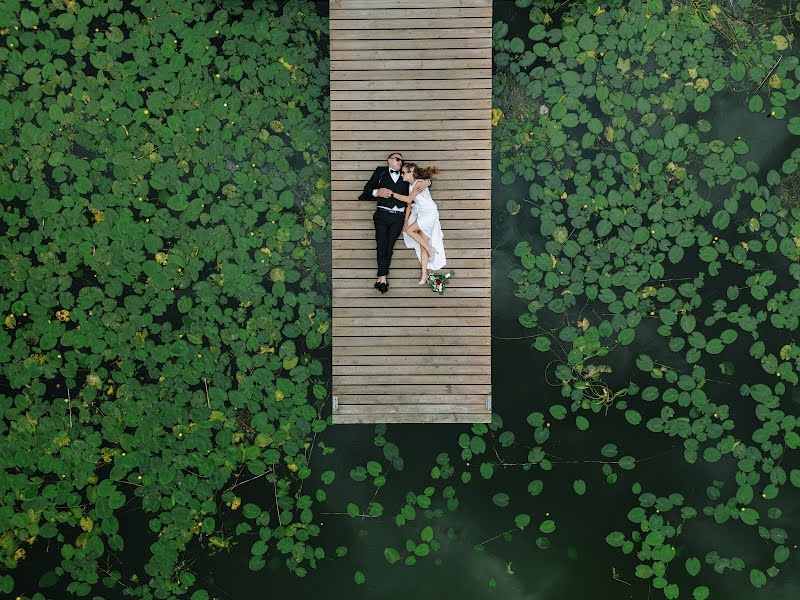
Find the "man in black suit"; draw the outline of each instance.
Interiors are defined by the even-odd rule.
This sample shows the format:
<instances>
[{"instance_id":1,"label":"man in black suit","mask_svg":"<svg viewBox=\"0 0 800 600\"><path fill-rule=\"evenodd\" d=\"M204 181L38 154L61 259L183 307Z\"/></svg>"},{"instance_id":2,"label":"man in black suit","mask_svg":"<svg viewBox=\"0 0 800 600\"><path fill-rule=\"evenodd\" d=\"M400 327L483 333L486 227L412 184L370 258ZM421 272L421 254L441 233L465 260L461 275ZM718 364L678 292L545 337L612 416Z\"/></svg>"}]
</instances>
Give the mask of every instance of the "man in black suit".
<instances>
[{"instance_id":1,"label":"man in black suit","mask_svg":"<svg viewBox=\"0 0 800 600\"><path fill-rule=\"evenodd\" d=\"M377 277L374 287L382 293L387 293L389 286L387 279L394 246L402 230L404 220L406 203L392 197L393 192L405 196L409 195L409 186L402 178L402 155L398 152L393 152L387 158L387 166L377 168L365 186L358 200L368 200L377 199L376 211L373 216L375 231L378 270ZM422 190L430 185L430 179L417 183Z\"/></svg>"}]
</instances>

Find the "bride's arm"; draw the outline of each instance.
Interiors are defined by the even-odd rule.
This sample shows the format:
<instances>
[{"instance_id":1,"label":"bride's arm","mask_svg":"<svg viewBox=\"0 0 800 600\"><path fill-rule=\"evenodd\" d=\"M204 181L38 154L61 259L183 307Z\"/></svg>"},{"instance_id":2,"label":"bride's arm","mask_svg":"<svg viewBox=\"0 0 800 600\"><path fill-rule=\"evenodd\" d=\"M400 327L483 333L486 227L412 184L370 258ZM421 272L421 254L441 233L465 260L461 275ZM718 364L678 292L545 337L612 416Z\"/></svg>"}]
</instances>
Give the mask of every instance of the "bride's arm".
<instances>
[{"instance_id":1,"label":"bride's arm","mask_svg":"<svg viewBox=\"0 0 800 600\"><path fill-rule=\"evenodd\" d=\"M391 197L393 198L410 204L417 195L429 187L428 182L431 180L417 180L413 188L407 196L403 195L393 192Z\"/></svg>"}]
</instances>

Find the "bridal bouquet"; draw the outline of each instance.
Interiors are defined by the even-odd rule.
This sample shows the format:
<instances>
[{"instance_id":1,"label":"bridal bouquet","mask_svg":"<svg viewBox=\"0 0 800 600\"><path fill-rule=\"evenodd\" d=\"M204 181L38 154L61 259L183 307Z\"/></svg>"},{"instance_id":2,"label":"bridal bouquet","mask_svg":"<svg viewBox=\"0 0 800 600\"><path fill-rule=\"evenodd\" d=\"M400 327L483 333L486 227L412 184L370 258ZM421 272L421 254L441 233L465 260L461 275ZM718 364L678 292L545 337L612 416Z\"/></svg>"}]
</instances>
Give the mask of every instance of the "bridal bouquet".
<instances>
[{"instance_id":1,"label":"bridal bouquet","mask_svg":"<svg viewBox=\"0 0 800 600\"><path fill-rule=\"evenodd\" d=\"M427 279L427 284L431 287L432 291L437 292L441 295L444 295L445 286L448 279L453 276L454 272L450 271L444 274L434 273L429 273Z\"/></svg>"}]
</instances>

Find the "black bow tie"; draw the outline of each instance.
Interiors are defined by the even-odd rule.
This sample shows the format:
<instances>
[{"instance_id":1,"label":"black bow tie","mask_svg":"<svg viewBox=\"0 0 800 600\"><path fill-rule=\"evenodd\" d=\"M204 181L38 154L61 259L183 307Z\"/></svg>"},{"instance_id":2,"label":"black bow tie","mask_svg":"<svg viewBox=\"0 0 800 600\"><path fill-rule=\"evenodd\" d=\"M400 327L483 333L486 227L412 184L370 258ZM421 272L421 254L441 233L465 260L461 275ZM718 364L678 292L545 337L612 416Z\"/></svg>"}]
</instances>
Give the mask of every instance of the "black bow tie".
<instances>
[{"instance_id":1,"label":"black bow tie","mask_svg":"<svg viewBox=\"0 0 800 600\"><path fill-rule=\"evenodd\" d=\"M389 173L392 174L399 174L400 172L395 170L391 170L390 168Z\"/></svg>"}]
</instances>

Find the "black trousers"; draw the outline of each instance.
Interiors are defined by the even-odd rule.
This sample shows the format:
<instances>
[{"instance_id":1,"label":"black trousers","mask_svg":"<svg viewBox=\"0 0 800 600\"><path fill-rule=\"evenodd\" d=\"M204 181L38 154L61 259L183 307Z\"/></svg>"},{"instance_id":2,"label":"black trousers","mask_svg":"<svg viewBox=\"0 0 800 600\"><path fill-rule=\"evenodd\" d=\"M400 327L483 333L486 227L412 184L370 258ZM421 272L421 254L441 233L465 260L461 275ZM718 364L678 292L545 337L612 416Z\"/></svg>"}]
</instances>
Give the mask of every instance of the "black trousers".
<instances>
[{"instance_id":1,"label":"black trousers","mask_svg":"<svg viewBox=\"0 0 800 600\"><path fill-rule=\"evenodd\" d=\"M394 213L380 209L377 209L373 216L375 231L377 262L378 267L377 276L383 276L388 275L394 246L402 231L404 220L404 212L398 212Z\"/></svg>"}]
</instances>

